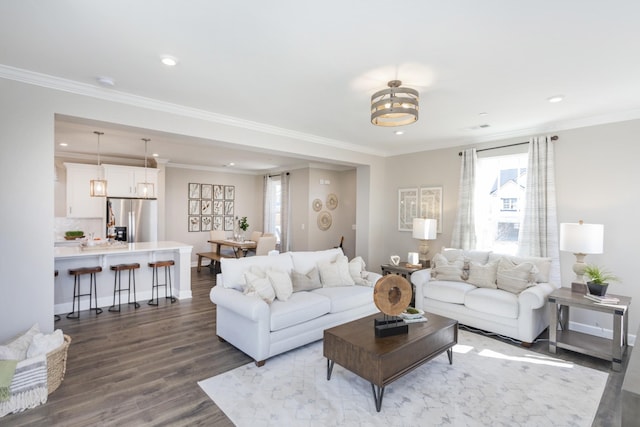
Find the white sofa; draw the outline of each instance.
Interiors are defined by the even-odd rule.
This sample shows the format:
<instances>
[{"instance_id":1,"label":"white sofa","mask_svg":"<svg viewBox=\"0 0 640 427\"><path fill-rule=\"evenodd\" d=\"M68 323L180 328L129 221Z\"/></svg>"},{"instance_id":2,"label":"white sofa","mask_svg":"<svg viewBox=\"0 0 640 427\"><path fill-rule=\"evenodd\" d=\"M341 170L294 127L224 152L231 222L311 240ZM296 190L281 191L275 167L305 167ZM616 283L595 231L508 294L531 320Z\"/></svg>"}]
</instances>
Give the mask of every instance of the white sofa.
<instances>
[{"instance_id":1,"label":"white sofa","mask_svg":"<svg viewBox=\"0 0 640 427\"><path fill-rule=\"evenodd\" d=\"M479 251L444 250L433 258L431 269L422 270L412 274L411 280L416 290L416 307L425 311L456 319L462 324L519 340L525 345L532 343L549 324L549 312L547 296L559 286L548 282L551 263L551 258L519 257Z\"/></svg>"},{"instance_id":2,"label":"white sofa","mask_svg":"<svg viewBox=\"0 0 640 427\"><path fill-rule=\"evenodd\" d=\"M221 273L217 275L217 281L210 293L210 300L216 304L217 336L226 341L253 358L258 366L262 366L268 358L322 338L325 329L378 312L373 300L373 285L382 276L364 270L364 262L358 257L347 264L345 273L346 258L340 248L323 251L288 252L281 254L233 259L227 258L221 260ZM268 286L257 289L265 283L259 280L260 272L275 272L267 277L277 296L270 304L263 294ZM280 283L274 283L274 279L286 282L282 275L283 270L291 280L290 291ZM318 271L319 277L313 277Z\"/></svg>"}]
</instances>

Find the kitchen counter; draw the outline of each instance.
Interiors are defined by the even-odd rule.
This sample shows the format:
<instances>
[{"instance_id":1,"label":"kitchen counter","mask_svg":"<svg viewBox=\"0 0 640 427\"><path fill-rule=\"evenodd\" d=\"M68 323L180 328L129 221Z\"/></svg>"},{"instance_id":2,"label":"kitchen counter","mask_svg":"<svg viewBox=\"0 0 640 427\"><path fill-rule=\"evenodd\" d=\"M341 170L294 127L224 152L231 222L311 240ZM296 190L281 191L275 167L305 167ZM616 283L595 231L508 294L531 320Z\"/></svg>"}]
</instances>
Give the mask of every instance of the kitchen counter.
<instances>
[{"instance_id":1,"label":"kitchen counter","mask_svg":"<svg viewBox=\"0 0 640 427\"><path fill-rule=\"evenodd\" d=\"M140 268L136 270L136 301L143 303L151 299L151 268L147 266L149 262L161 260L173 260L176 264L171 269L173 295L179 299L191 298L191 258L192 246L183 243L172 241L161 241L157 242L127 243L118 246L100 247L60 246L54 248L55 269L59 271L59 275L55 281L54 313L59 314L66 314L72 310L73 285L73 277L67 273L70 268L101 266L103 271L97 274L97 285L98 307L108 307L113 304L113 298L114 272L109 269L111 265L126 263L140 263ZM89 306L88 296L82 299L81 311L87 310ZM82 292L88 291L88 277L82 277ZM122 274L123 287L127 287L128 274ZM160 273L161 283L164 279L164 274ZM126 291L121 295L126 301ZM82 313L83 317L90 313ZM161 290L161 297L165 292ZM103 316L108 312L104 310ZM127 306L122 309L127 310Z\"/></svg>"}]
</instances>

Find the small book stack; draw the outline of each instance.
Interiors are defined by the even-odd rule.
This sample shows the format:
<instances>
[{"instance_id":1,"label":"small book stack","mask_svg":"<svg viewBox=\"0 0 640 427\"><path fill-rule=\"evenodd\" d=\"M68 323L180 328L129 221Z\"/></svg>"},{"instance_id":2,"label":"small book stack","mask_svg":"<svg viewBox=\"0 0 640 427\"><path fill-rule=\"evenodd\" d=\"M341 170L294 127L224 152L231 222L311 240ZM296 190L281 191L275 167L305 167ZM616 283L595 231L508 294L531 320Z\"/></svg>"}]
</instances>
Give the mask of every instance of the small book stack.
<instances>
[{"instance_id":1,"label":"small book stack","mask_svg":"<svg viewBox=\"0 0 640 427\"><path fill-rule=\"evenodd\" d=\"M584 297L598 303L603 304L617 304L621 301L619 299L615 297L605 296L600 296L589 294L585 294Z\"/></svg>"}]
</instances>

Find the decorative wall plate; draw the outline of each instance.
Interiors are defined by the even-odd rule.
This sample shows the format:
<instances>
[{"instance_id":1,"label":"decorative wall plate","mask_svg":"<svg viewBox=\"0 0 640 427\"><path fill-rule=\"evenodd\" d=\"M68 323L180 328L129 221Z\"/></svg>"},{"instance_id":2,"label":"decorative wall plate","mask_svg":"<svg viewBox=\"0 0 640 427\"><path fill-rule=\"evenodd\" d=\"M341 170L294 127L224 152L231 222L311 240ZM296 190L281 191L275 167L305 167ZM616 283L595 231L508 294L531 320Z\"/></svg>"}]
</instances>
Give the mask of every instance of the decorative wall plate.
<instances>
[{"instance_id":1,"label":"decorative wall plate","mask_svg":"<svg viewBox=\"0 0 640 427\"><path fill-rule=\"evenodd\" d=\"M314 199L312 203L312 207L314 211L319 212L322 208L322 202L321 200L316 198L317 199Z\"/></svg>"},{"instance_id":2,"label":"decorative wall plate","mask_svg":"<svg viewBox=\"0 0 640 427\"><path fill-rule=\"evenodd\" d=\"M396 316L404 312L411 302L412 290L410 283L406 279L401 276L393 274L383 276L375 285L374 290L374 302L378 309L385 314L392 316Z\"/></svg>"},{"instance_id":3,"label":"decorative wall plate","mask_svg":"<svg viewBox=\"0 0 640 427\"><path fill-rule=\"evenodd\" d=\"M336 194L332 193L330 193L327 197L326 204L328 209L333 210L338 206L338 198Z\"/></svg>"},{"instance_id":4,"label":"decorative wall plate","mask_svg":"<svg viewBox=\"0 0 640 427\"><path fill-rule=\"evenodd\" d=\"M332 218L331 214L327 211L323 211L318 214L317 223L319 229L323 231L327 230L331 227L332 223Z\"/></svg>"}]
</instances>

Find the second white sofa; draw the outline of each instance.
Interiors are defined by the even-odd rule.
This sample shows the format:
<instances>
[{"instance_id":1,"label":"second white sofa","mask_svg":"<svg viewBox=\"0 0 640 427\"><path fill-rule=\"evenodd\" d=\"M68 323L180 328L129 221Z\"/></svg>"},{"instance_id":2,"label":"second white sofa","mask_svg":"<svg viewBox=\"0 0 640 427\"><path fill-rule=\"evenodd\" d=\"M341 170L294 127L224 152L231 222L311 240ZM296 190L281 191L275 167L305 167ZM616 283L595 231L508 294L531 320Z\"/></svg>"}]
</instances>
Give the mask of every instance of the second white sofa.
<instances>
[{"instance_id":1,"label":"second white sofa","mask_svg":"<svg viewBox=\"0 0 640 427\"><path fill-rule=\"evenodd\" d=\"M378 312L373 300L373 286L381 275L364 270L364 264L360 256L347 263L341 248L322 251L289 252L277 255L222 259L216 285L210 292L210 300L216 304L217 336L226 341L253 358L258 366L262 366L268 358L322 338L325 329Z\"/></svg>"}]
</instances>

